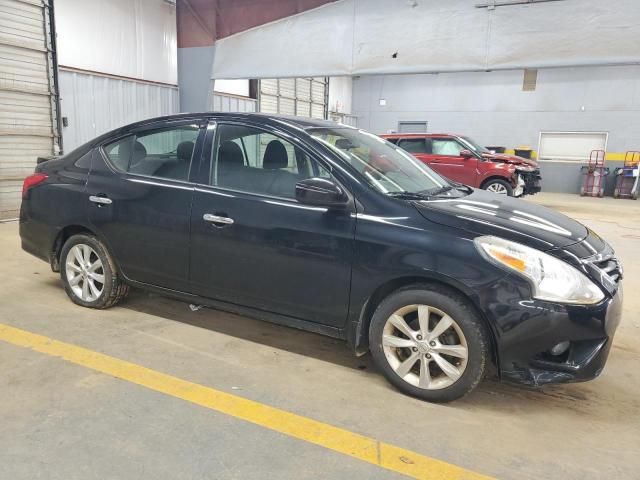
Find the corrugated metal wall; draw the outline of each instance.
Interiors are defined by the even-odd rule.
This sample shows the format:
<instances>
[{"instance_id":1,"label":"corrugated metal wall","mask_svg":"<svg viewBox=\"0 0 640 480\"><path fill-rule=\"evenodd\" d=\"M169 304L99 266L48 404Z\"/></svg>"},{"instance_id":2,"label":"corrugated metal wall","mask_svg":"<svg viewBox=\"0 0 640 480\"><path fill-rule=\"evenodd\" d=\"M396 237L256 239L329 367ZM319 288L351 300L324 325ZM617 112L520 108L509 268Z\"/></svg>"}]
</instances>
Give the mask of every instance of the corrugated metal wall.
<instances>
[{"instance_id":1,"label":"corrugated metal wall","mask_svg":"<svg viewBox=\"0 0 640 480\"><path fill-rule=\"evenodd\" d=\"M326 118L327 106L328 78L298 78L276 79L260 79L259 112L273 113L322 119Z\"/></svg>"},{"instance_id":2,"label":"corrugated metal wall","mask_svg":"<svg viewBox=\"0 0 640 480\"><path fill-rule=\"evenodd\" d=\"M143 119L172 114L179 112L179 100L177 87L172 86L94 74L61 68L59 74L61 113L68 126L63 127L64 148L66 152L107 131Z\"/></svg>"},{"instance_id":3,"label":"corrugated metal wall","mask_svg":"<svg viewBox=\"0 0 640 480\"><path fill-rule=\"evenodd\" d=\"M216 112L257 112L257 100L250 98L215 92L210 97L209 110Z\"/></svg>"},{"instance_id":4,"label":"corrugated metal wall","mask_svg":"<svg viewBox=\"0 0 640 480\"><path fill-rule=\"evenodd\" d=\"M24 177L33 172L37 156L52 155L57 149L57 135L51 40L49 17L49 0L0 0L0 219L16 217L19 211L21 186Z\"/></svg>"}]
</instances>

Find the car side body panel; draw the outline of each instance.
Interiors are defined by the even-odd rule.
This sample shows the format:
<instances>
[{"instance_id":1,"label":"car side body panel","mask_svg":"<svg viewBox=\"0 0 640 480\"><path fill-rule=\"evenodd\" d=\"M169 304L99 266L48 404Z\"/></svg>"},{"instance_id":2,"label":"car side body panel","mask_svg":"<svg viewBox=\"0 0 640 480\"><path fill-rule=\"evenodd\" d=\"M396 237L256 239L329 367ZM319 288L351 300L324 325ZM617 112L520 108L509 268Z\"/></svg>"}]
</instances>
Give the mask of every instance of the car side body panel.
<instances>
[{"instance_id":1,"label":"car side body panel","mask_svg":"<svg viewBox=\"0 0 640 480\"><path fill-rule=\"evenodd\" d=\"M348 340L358 354L367 351L369 319L379 302L390 293L406 285L437 282L465 296L491 331L494 360L503 379L533 385L584 380L597 376L604 365L621 312L621 288L611 284L605 299L597 305L566 305L533 299L529 282L482 259L472 240L482 234L505 236L510 228L519 235L518 241L541 250L542 233L525 231L511 216L486 215L491 200L516 209L518 201L487 194L440 206L390 197L371 188L358 172L326 145L312 139L303 128L326 125L319 121L236 114L187 114L141 122L104 134L61 159L49 161L37 167L49 177L28 191L20 209L20 233L24 250L56 265L56 244L65 228L82 228L92 232L109 247L127 283L187 301ZM206 185L210 153L207 149L218 121L263 125L317 157L349 194L349 207L341 211L311 210L293 201L242 195ZM189 181L161 180L116 172L104 156L101 146L132 132L185 121L201 122L203 132L194 151ZM583 256L604 252L608 246L574 221L529 204L536 211L523 212L548 224L568 222L566 231L581 233L572 241L546 238L549 253L580 266ZM199 221L205 213L228 213L232 207L242 230L237 238ZM541 354L566 338L577 341L567 362L554 364ZM229 297L208 288L207 279L214 274L224 288L224 272L234 268ZM493 163L493 169L508 174L513 163L477 161L477 183L490 176L481 173L481 165ZM89 201L89 195L108 195L113 202L103 206ZM260 297L260 285L274 301L269 305L248 297ZM242 277L251 275L250 289L244 297ZM599 271L583 270L595 282ZM266 205L246 212L258 201ZM216 255L209 263L206 250ZM225 202L209 201L217 195ZM279 274L289 277L280 282Z\"/></svg>"}]
</instances>

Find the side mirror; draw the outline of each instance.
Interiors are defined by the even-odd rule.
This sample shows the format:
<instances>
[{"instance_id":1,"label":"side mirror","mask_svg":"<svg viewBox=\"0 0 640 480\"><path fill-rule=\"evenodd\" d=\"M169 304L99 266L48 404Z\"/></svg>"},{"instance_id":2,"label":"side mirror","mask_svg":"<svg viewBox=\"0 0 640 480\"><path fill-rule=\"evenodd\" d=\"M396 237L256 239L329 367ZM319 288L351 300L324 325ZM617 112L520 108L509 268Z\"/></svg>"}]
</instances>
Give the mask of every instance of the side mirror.
<instances>
[{"instance_id":1,"label":"side mirror","mask_svg":"<svg viewBox=\"0 0 640 480\"><path fill-rule=\"evenodd\" d=\"M459 155L465 159L468 159L474 156L472 152L470 150L464 149L459 152Z\"/></svg>"},{"instance_id":2,"label":"side mirror","mask_svg":"<svg viewBox=\"0 0 640 480\"><path fill-rule=\"evenodd\" d=\"M303 204L333 208L340 208L346 206L348 198L342 188L330 179L315 177L302 180L296 183L295 190L295 196L298 201Z\"/></svg>"}]
</instances>

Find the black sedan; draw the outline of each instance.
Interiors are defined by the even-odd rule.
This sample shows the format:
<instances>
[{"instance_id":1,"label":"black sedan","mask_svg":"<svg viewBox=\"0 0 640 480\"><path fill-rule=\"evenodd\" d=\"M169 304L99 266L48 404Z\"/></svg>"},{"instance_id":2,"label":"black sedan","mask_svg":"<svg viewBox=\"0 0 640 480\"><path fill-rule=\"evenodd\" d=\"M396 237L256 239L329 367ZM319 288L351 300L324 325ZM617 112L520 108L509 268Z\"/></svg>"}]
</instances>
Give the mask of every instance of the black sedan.
<instances>
[{"instance_id":1,"label":"black sedan","mask_svg":"<svg viewBox=\"0 0 640 480\"><path fill-rule=\"evenodd\" d=\"M177 115L139 122L102 135L62 157L41 163L24 183L20 228L23 249L45 260L59 273L70 300L87 308L109 308L124 299L130 287L140 287L188 301L345 339L358 355L370 351L385 376L402 391L430 401L452 401L474 389L492 362L503 380L533 385L586 380L596 377L603 369L621 313L621 268L609 244L579 223L548 209L447 181L393 144L363 130L324 121L253 114L208 114Z\"/></svg>"}]
</instances>

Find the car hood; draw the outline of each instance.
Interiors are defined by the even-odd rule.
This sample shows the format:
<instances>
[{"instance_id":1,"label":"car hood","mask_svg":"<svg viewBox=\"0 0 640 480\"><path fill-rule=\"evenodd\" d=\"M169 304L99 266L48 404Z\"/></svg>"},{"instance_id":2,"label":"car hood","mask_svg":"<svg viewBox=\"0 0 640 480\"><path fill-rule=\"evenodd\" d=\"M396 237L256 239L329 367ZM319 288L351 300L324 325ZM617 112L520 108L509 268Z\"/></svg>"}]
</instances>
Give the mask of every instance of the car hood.
<instances>
[{"instance_id":1,"label":"car hood","mask_svg":"<svg viewBox=\"0 0 640 480\"><path fill-rule=\"evenodd\" d=\"M472 194L462 197L455 197L413 202L419 212L428 220L441 224L462 229L483 235L495 235L545 251L568 246L584 240L588 234L587 228L575 220L548 208L522 200L474 189Z\"/></svg>"},{"instance_id":2,"label":"car hood","mask_svg":"<svg viewBox=\"0 0 640 480\"><path fill-rule=\"evenodd\" d=\"M521 157L515 155L501 154L484 154L483 152L482 156L486 159L498 163L505 163L509 164L527 166L535 168L538 168L538 163L534 160Z\"/></svg>"}]
</instances>

